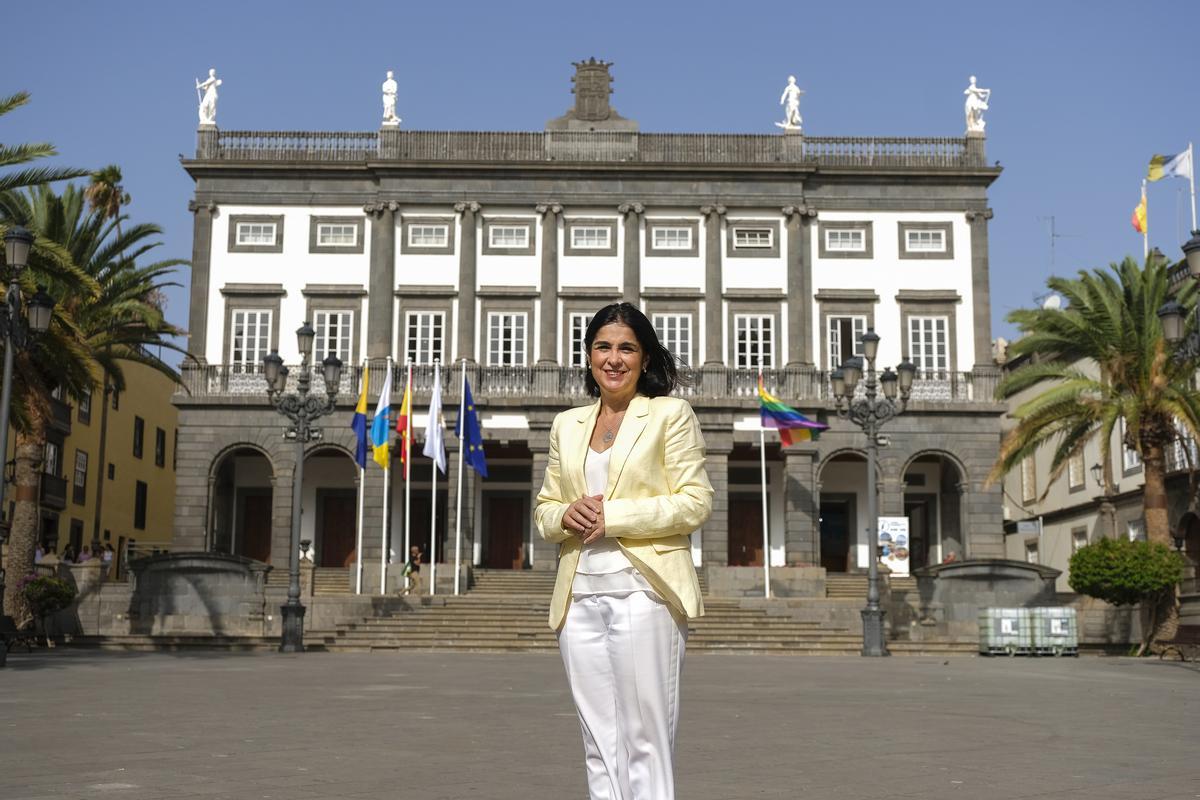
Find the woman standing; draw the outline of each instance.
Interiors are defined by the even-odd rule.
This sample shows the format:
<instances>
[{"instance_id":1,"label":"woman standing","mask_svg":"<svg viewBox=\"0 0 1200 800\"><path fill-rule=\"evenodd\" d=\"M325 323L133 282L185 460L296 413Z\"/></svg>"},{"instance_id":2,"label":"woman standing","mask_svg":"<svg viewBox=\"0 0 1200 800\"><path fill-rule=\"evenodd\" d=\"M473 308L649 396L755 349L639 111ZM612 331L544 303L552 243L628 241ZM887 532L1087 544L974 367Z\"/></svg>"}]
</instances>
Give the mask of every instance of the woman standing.
<instances>
[{"instance_id":1,"label":"woman standing","mask_svg":"<svg viewBox=\"0 0 1200 800\"><path fill-rule=\"evenodd\" d=\"M689 619L704 614L688 536L709 518L713 491L704 469L705 449L697 418L687 401L668 396L678 383L673 355L661 345L649 320L633 305L622 303L605 306L592 318L584 337L589 370L585 382L596 403L559 413L552 426L547 467L535 515L543 539L561 544L558 573L550 610L550 626L555 629L583 732L587 778L592 800L670 800L674 797L673 748L679 712L679 682Z\"/></svg>"}]
</instances>

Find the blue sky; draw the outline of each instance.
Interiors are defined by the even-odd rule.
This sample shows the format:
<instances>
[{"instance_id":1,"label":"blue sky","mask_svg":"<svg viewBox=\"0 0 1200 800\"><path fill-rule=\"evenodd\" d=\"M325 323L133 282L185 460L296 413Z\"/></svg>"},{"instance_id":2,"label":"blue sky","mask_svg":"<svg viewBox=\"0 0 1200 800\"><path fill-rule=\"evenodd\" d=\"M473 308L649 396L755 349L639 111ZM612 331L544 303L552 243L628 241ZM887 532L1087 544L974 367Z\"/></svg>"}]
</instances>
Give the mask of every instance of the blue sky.
<instances>
[{"instance_id":1,"label":"blue sky","mask_svg":"<svg viewBox=\"0 0 1200 800\"><path fill-rule=\"evenodd\" d=\"M1051 270L1050 216L1055 218L1054 273L1067 274L1141 253L1141 239L1128 222L1151 154L1176 152L1200 137L1200 53L1195 34L1200 5L1194 2L1015 2L975 5L958 2L660 3L354 2L67 2L10 4L5 11L5 44L0 49L0 95L28 89L33 103L2 120L0 142L51 141L60 151L59 163L94 168L116 162L134 199L128 214L164 227L162 258L191 256L190 180L179 166L179 155L195 151L196 79L215 66L223 81L217 121L223 129L375 130L379 119L379 83L391 68L400 84L398 111L408 129L538 130L570 106L571 62L593 56L615 62L613 106L647 131L776 132L779 95L790 73L807 92L801 105L807 134L818 136L959 136L963 133L962 92L971 73L993 94L988 120L988 157L1006 168L989 195L995 215L990 228L993 335L1012 336L1004 315L1039 295ZM1186 181L1173 179L1150 185L1150 242L1177 259L1190 222ZM186 325L185 288L169 292L169 318Z\"/></svg>"}]
</instances>

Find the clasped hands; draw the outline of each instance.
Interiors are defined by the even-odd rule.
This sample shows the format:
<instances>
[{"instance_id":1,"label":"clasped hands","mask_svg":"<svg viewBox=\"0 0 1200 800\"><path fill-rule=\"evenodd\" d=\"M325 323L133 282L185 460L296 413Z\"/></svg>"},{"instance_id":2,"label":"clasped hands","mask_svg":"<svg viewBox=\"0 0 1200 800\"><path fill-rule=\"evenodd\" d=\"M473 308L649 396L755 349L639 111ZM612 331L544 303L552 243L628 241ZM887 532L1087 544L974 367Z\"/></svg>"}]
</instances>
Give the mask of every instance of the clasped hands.
<instances>
[{"instance_id":1,"label":"clasped hands","mask_svg":"<svg viewBox=\"0 0 1200 800\"><path fill-rule=\"evenodd\" d=\"M602 495L584 496L570 504L563 517L562 524L564 530L580 539L583 545L590 544L603 538L605 534L605 529L603 505L603 494Z\"/></svg>"}]
</instances>

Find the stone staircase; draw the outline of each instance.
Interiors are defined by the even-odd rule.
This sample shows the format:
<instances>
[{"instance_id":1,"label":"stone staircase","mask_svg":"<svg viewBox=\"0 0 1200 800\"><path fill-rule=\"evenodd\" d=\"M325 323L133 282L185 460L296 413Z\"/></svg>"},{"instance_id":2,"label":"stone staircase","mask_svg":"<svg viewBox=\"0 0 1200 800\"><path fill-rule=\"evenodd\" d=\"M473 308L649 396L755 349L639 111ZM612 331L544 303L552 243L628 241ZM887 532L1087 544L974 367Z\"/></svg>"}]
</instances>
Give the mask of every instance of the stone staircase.
<instances>
[{"instance_id":1,"label":"stone staircase","mask_svg":"<svg viewBox=\"0 0 1200 800\"><path fill-rule=\"evenodd\" d=\"M826 598L862 600L865 604L868 588L868 579L866 575L839 573L829 573L826 577Z\"/></svg>"},{"instance_id":2,"label":"stone staircase","mask_svg":"<svg viewBox=\"0 0 1200 800\"><path fill-rule=\"evenodd\" d=\"M306 634L306 646L333 651L385 651L420 650L507 652L557 652L557 641L547 624L554 572L475 570L472 589L464 595L409 598L411 609L399 614L371 617L337 626L333 631L311 631ZM702 652L855 655L861 651L862 639L857 620L844 597L795 604L747 598L705 598L706 615L690 624L688 650ZM974 652L970 647L899 642L889 645L896 654L942 654Z\"/></svg>"},{"instance_id":3,"label":"stone staircase","mask_svg":"<svg viewBox=\"0 0 1200 800\"><path fill-rule=\"evenodd\" d=\"M313 573L313 594L317 596L324 596L353 595L351 581L352 569L347 567L339 568L317 567Z\"/></svg>"}]
</instances>

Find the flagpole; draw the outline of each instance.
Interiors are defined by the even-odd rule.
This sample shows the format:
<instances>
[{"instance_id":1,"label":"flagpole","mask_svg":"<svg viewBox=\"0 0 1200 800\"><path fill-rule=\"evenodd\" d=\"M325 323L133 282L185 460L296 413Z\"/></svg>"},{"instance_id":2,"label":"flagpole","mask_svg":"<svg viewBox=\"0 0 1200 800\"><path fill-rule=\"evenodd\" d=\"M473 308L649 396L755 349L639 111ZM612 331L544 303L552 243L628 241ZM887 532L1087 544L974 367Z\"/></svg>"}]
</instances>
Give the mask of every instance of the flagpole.
<instances>
[{"instance_id":1,"label":"flagpole","mask_svg":"<svg viewBox=\"0 0 1200 800\"><path fill-rule=\"evenodd\" d=\"M365 485L365 465L359 464L358 487L356 529L356 580L355 595L361 595L362 589L363 564L362 559L363 535L363 520ZM369 368L367 359L363 359L360 380L364 379Z\"/></svg>"},{"instance_id":2,"label":"flagpole","mask_svg":"<svg viewBox=\"0 0 1200 800\"><path fill-rule=\"evenodd\" d=\"M459 442L456 513L455 552L454 595L458 597L460 590L461 534L463 483L464 446L466 433L465 418L466 382L466 357L461 359L462 371L460 390L460 408L458 418Z\"/></svg>"},{"instance_id":3,"label":"flagpole","mask_svg":"<svg viewBox=\"0 0 1200 800\"><path fill-rule=\"evenodd\" d=\"M762 496L762 525L763 541L764 597L770 599L770 549L769 544L768 521L767 475L765 459L765 428L760 420L759 432L760 436L760 453ZM759 384L761 388L763 379L761 365L759 371Z\"/></svg>"},{"instance_id":4,"label":"flagpole","mask_svg":"<svg viewBox=\"0 0 1200 800\"><path fill-rule=\"evenodd\" d=\"M404 528L404 558L408 560L411 547L410 511L411 507L411 471L412 449L412 418L413 414L412 391L412 380L413 366L411 357L406 357L407 372L406 395L409 399L409 407L406 419L406 429L404 447L404 477L405 491Z\"/></svg>"},{"instance_id":5,"label":"flagpole","mask_svg":"<svg viewBox=\"0 0 1200 800\"><path fill-rule=\"evenodd\" d=\"M1147 179L1142 178L1141 194L1143 212L1146 214L1146 222L1142 225L1143 229L1142 231L1144 243L1144 259L1148 259L1149 254L1148 233L1148 224L1147 187Z\"/></svg>"},{"instance_id":6,"label":"flagpole","mask_svg":"<svg viewBox=\"0 0 1200 800\"><path fill-rule=\"evenodd\" d=\"M388 518L390 487L390 464L391 456L389 447L388 456L388 464L384 465L383 521L381 526L380 587L380 594L385 596L386 592L387 561L388 553ZM386 363L387 375L385 379L385 385L390 389L390 380L393 362L389 355ZM386 412L389 422L385 427L390 437L390 403Z\"/></svg>"},{"instance_id":7,"label":"flagpole","mask_svg":"<svg viewBox=\"0 0 1200 800\"><path fill-rule=\"evenodd\" d=\"M436 515L437 481L438 467L436 458L431 458L431 479L430 550L430 595L436 594ZM434 376L434 391L436 392L440 384L440 360L435 358L434 365L435 369ZM431 419L430 426L438 423ZM435 412L431 405L430 414Z\"/></svg>"},{"instance_id":8,"label":"flagpole","mask_svg":"<svg viewBox=\"0 0 1200 800\"><path fill-rule=\"evenodd\" d=\"M1188 153L1189 175L1191 195L1192 229L1192 233L1198 229L1197 224L1196 198L1195 179L1195 167L1193 145L1189 141Z\"/></svg>"}]
</instances>

